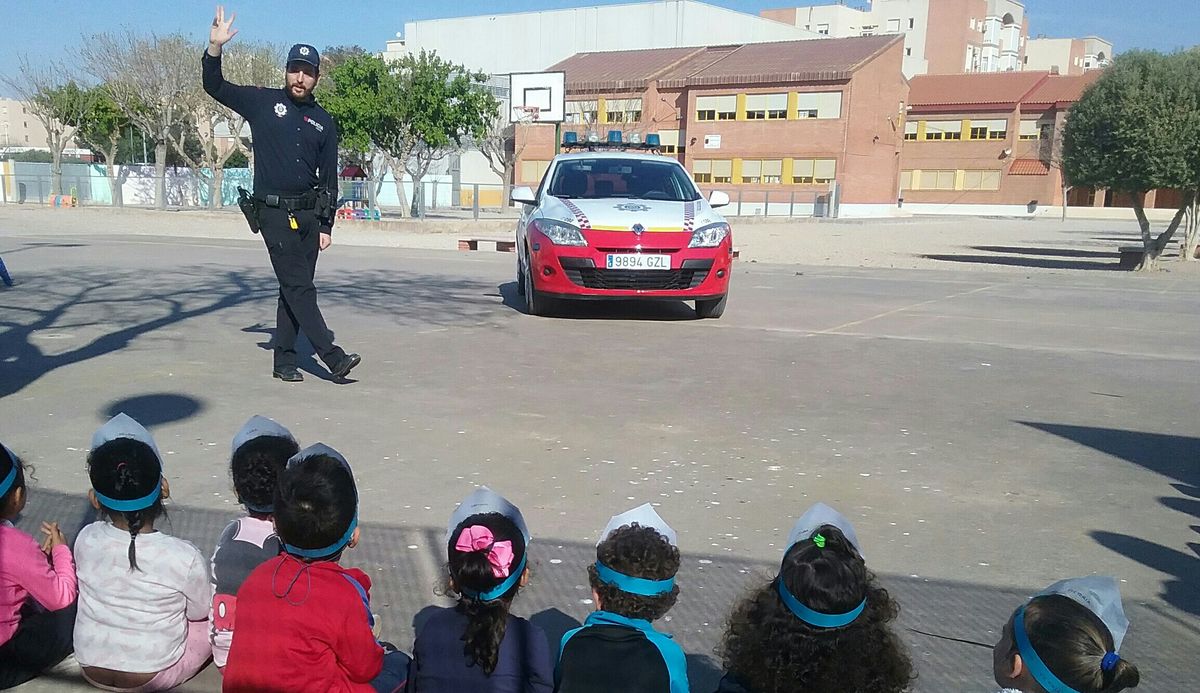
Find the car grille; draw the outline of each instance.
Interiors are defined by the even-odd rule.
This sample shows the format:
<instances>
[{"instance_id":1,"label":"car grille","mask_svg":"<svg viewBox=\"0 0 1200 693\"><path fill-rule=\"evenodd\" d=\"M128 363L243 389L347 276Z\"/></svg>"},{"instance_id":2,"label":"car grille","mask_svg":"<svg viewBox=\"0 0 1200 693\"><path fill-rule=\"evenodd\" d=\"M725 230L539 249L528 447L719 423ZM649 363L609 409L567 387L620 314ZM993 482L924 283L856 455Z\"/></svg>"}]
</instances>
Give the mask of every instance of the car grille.
<instances>
[{"instance_id":1,"label":"car grille","mask_svg":"<svg viewBox=\"0 0 1200 693\"><path fill-rule=\"evenodd\" d=\"M707 277L712 265L712 260L685 260L681 268L669 271L651 270L609 270L595 267L590 259L560 258L564 272L568 279L577 285L590 289L611 290L680 290L693 288L700 285Z\"/></svg>"}]
</instances>

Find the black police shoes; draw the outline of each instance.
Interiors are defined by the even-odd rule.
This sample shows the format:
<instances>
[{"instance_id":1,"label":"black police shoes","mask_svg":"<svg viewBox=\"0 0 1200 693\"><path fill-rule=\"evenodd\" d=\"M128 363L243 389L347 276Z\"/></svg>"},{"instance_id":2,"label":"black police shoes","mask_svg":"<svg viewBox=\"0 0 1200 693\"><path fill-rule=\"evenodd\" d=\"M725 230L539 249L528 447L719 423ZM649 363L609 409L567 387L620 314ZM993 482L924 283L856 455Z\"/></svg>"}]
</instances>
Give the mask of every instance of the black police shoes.
<instances>
[{"instance_id":1,"label":"black police shoes","mask_svg":"<svg viewBox=\"0 0 1200 693\"><path fill-rule=\"evenodd\" d=\"M338 378L346 378L350 371L361 363L361 356L356 353L351 353L345 355L334 367L330 369L332 375Z\"/></svg>"},{"instance_id":2,"label":"black police shoes","mask_svg":"<svg viewBox=\"0 0 1200 693\"><path fill-rule=\"evenodd\" d=\"M303 376L299 370L294 366L281 366L273 369L272 376L285 382L303 382Z\"/></svg>"}]
</instances>

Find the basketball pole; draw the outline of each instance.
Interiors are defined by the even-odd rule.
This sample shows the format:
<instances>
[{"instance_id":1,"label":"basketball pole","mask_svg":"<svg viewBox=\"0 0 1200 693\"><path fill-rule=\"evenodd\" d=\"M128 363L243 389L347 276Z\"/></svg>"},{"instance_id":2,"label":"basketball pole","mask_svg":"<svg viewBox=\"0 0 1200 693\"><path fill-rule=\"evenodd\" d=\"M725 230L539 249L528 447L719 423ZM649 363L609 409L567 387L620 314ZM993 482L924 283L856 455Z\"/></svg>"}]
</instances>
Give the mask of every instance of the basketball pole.
<instances>
[{"instance_id":1,"label":"basketball pole","mask_svg":"<svg viewBox=\"0 0 1200 693\"><path fill-rule=\"evenodd\" d=\"M555 156L561 153L561 122L555 122Z\"/></svg>"}]
</instances>

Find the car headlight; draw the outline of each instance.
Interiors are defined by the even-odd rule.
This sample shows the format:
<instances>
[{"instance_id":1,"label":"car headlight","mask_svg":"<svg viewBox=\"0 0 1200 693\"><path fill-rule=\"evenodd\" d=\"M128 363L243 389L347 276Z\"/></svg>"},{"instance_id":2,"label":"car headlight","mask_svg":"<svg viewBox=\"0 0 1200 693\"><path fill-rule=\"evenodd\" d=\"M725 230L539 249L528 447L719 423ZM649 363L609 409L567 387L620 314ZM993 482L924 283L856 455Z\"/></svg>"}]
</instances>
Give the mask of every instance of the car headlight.
<instances>
[{"instance_id":1,"label":"car headlight","mask_svg":"<svg viewBox=\"0 0 1200 693\"><path fill-rule=\"evenodd\" d=\"M549 238L553 244L565 246L586 246L587 242L579 229L566 223L547 219L539 219L534 222L536 229Z\"/></svg>"},{"instance_id":2,"label":"car headlight","mask_svg":"<svg viewBox=\"0 0 1200 693\"><path fill-rule=\"evenodd\" d=\"M723 222L710 225L694 230L688 248L707 248L719 246L730 234L730 226Z\"/></svg>"}]
</instances>

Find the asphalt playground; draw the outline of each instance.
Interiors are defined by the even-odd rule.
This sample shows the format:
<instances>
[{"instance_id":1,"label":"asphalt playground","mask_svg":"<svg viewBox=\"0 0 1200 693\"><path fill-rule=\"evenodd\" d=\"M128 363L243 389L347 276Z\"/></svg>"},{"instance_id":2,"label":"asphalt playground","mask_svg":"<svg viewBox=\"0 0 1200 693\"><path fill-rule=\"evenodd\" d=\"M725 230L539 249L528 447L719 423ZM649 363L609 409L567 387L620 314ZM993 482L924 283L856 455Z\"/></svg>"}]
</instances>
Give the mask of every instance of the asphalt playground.
<instances>
[{"instance_id":1,"label":"asphalt playground","mask_svg":"<svg viewBox=\"0 0 1200 693\"><path fill-rule=\"evenodd\" d=\"M0 227L0 253L17 283L0 289L0 439L37 467L24 528L56 518L72 537L90 518L84 460L92 430L121 410L149 425L164 453L173 496L165 529L210 552L220 529L238 512L227 470L229 440L249 415L263 413L288 425L303 443L325 441L349 457L359 482L365 535L346 561L370 572L385 638L406 649L425 608L437 604L444 526L456 503L478 484L487 484L522 506L533 534L533 580L515 604L555 638L591 610L584 568L608 516L648 501L678 530L684 557L679 604L663 624L689 652L693 691L711 692L719 675L718 642L732 601L769 577L794 519L818 499L839 508L855 522L870 566L901 603L900 628L919 672L917 691L993 692L990 650L915 632L990 643L1021 600L1059 578L1100 572L1119 578L1132 627L1122 654L1142 669L1144 691L1193 691L1200 673L1200 303L1197 277L1119 273L872 269L739 263L724 318L699 322L684 303L586 304L557 319L526 316L515 288L512 254L334 246L317 269L321 305L341 344L364 355L349 384L329 382L312 357L302 363L307 382L289 386L269 377L276 286L260 242L247 240L73 234ZM183 690L217 690L220 680L210 668ZM25 691L62 690L65 680L28 685Z\"/></svg>"}]
</instances>

